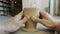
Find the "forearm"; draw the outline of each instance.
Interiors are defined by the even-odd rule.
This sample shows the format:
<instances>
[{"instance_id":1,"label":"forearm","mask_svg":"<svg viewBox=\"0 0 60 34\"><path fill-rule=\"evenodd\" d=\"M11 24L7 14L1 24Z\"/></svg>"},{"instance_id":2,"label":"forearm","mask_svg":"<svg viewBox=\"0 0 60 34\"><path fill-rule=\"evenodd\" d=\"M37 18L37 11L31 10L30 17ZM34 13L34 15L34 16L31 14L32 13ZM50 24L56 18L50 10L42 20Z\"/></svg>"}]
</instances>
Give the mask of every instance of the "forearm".
<instances>
[{"instance_id":1,"label":"forearm","mask_svg":"<svg viewBox=\"0 0 60 34\"><path fill-rule=\"evenodd\" d=\"M60 24L59 22L55 29L55 31L60 32Z\"/></svg>"},{"instance_id":2,"label":"forearm","mask_svg":"<svg viewBox=\"0 0 60 34\"><path fill-rule=\"evenodd\" d=\"M15 32L13 31L17 30L17 28L18 28L20 23L18 23L15 21L11 19L11 20L8 21L1 25L4 27L5 31L11 32Z\"/></svg>"},{"instance_id":3,"label":"forearm","mask_svg":"<svg viewBox=\"0 0 60 34\"><path fill-rule=\"evenodd\" d=\"M22 26L19 26L24 23L20 23L20 25L19 25L11 24L7 26L1 25L0 26L0 34L2 34L5 33L3 34L13 32L17 30Z\"/></svg>"},{"instance_id":4,"label":"forearm","mask_svg":"<svg viewBox=\"0 0 60 34\"><path fill-rule=\"evenodd\" d=\"M49 26L48 22L44 23L43 22L41 23L40 21L40 24L42 24L50 29L55 30L55 31L60 32L60 23L58 23L52 22Z\"/></svg>"},{"instance_id":5,"label":"forearm","mask_svg":"<svg viewBox=\"0 0 60 34\"><path fill-rule=\"evenodd\" d=\"M5 31L12 32L16 31L21 27L22 27L23 22L19 22L21 23L13 23L6 25L8 26L3 26L5 27Z\"/></svg>"}]
</instances>

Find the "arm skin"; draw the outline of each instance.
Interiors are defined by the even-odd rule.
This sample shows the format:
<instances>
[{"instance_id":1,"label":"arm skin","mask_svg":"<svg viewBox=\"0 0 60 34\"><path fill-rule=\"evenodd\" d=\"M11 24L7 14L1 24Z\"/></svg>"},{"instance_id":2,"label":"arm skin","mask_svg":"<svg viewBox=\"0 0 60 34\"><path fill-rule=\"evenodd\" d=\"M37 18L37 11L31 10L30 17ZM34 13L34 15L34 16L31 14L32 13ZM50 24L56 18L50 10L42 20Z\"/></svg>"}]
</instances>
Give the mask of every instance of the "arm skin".
<instances>
[{"instance_id":1,"label":"arm skin","mask_svg":"<svg viewBox=\"0 0 60 34\"><path fill-rule=\"evenodd\" d=\"M60 24L59 22L55 29L55 31L60 32Z\"/></svg>"},{"instance_id":2,"label":"arm skin","mask_svg":"<svg viewBox=\"0 0 60 34\"><path fill-rule=\"evenodd\" d=\"M3 31L11 33L9 32L13 32L17 30L21 27L21 25L27 21L27 18L25 17L22 19L21 20L23 13L22 11L21 13L20 13L14 17L9 20L5 23L1 25L0 26L0 31L4 32Z\"/></svg>"},{"instance_id":3,"label":"arm skin","mask_svg":"<svg viewBox=\"0 0 60 34\"><path fill-rule=\"evenodd\" d=\"M40 18L37 18L33 16L32 19L33 21L38 22L43 25L47 27L52 29L53 30L57 30L55 31L60 32L60 23L57 23L48 16L46 12L40 12Z\"/></svg>"}]
</instances>

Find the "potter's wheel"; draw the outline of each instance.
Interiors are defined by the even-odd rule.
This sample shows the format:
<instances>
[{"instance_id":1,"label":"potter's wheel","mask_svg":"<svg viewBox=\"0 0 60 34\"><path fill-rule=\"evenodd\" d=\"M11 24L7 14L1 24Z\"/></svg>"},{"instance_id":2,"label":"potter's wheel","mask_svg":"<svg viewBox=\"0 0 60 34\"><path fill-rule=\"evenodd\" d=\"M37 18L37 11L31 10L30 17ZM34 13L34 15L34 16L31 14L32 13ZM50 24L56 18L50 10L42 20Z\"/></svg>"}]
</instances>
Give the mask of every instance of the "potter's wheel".
<instances>
[{"instance_id":1,"label":"potter's wheel","mask_svg":"<svg viewBox=\"0 0 60 34\"><path fill-rule=\"evenodd\" d=\"M37 31L32 32L24 31L21 29L20 29L14 33L12 34L54 34L54 32L52 31L46 30L38 29L38 31Z\"/></svg>"}]
</instances>

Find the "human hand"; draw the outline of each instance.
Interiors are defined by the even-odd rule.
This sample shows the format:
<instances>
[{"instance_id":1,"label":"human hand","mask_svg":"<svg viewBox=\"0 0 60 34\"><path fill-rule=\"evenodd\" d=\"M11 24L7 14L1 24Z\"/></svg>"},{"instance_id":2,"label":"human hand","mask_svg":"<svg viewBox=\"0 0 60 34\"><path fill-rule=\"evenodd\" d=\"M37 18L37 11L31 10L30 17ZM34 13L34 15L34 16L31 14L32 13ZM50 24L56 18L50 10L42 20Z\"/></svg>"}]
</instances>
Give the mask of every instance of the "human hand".
<instances>
[{"instance_id":1,"label":"human hand","mask_svg":"<svg viewBox=\"0 0 60 34\"><path fill-rule=\"evenodd\" d=\"M17 22L21 21L26 22L27 20L27 16L26 18L23 14L23 12L22 10L19 14L14 17L16 19L13 19L17 21Z\"/></svg>"},{"instance_id":2,"label":"human hand","mask_svg":"<svg viewBox=\"0 0 60 34\"><path fill-rule=\"evenodd\" d=\"M57 23L56 23L48 16L46 12L40 12L40 17L38 18L34 16L33 15L32 19L34 22L38 22L43 25L49 28L55 28L57 25Z\"/></svg>"},{"instance_id":3,"label":"human hand","mask_svg":"<svg viewBox=\"0 0 60 34\"><path fill-rule=\"evenodd\" d=\"M0 26L2 26L6 29L3 29L10 32L13 32L17 30L21 27L22 27L22 24L25 23L26 23L27 19L26 17L23 17L23 11L20 12L20 13L13 17L3 24ZM0 30L4 30L2 29L4 28L0 29Z\"/></svg>"}]
</instances>

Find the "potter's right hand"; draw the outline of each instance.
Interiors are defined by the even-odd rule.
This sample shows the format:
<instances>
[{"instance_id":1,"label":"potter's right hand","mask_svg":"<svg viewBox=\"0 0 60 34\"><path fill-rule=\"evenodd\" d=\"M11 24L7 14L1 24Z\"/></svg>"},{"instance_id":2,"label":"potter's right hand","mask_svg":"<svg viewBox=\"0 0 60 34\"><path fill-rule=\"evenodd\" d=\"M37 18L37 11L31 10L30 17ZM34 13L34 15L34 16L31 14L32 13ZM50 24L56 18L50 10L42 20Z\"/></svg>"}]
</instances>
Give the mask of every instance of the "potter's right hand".
<instances>
[{"instance_id":1,"label":"potter's right hand","mask_svg":"<svg viewBox=\"0 0 60 34\"><path fill-rule=\"evenodd\" d=\"M32 19L34 22L38 22L43 25L49 28L53 28L52 29L56 28L57 24L51 19L49 17L46 12L40 12L40 16L41 14L40 18L34 17L33 15Z\"/></svg>"}]
</instances>

